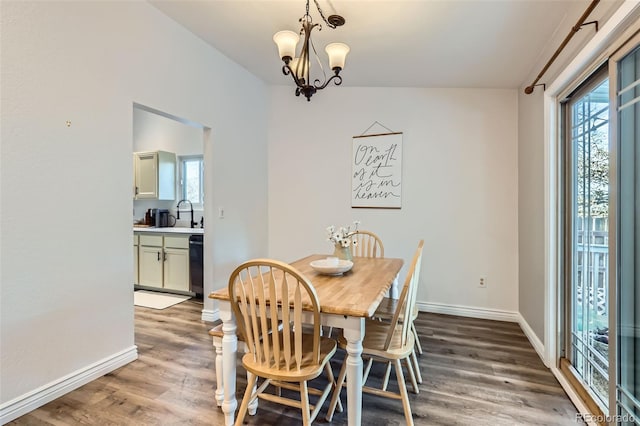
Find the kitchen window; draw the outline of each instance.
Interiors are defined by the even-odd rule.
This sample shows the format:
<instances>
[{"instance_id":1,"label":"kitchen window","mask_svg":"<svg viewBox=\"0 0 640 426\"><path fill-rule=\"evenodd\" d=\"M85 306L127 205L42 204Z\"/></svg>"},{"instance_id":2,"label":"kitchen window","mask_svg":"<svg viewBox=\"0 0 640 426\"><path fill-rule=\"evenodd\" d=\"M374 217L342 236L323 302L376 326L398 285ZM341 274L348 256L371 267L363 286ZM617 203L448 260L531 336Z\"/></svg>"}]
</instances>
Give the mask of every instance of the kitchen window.
<instances>
[{"instance_id":1,"label":"kitchen window","mask_svg":"<svg viewBox=\"0 0 640 426\"><path fill-rule=\"evenodd\" d=\"M195 155L193 156L183 156L179 157L180 169L180 187L179 189L182 196L181 199L189 200L193 205L194 208L203 208L204 192L204 176L203 155Z\"/></svg>"}]
</instances>

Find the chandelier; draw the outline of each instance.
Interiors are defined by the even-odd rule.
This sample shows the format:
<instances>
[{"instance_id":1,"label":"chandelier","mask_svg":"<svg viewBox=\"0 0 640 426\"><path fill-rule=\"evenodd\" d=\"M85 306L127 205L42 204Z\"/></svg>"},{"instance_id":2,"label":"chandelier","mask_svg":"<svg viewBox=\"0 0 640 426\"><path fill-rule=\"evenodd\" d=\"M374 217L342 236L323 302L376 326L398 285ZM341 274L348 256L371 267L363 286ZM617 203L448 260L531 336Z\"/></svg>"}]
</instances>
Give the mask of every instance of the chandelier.
<instances>
[{"instance_id":1,"label":"chandelier","mask_svg":"<svg viewBox=\"0 0 640 426\"><path fill-rule=\"evenodd\" d=\"M280 57L284 63L282 70L284 75L291 75L296 85L296 96L304 95L310 101L311 96L319 90L324 89L332 80L336 86L342 84L342 78L339 74L344 67L346 56L350 49L345 43L331 43L326 46L325 50L329 58L329 67L334 73L328 80L311 38L311 32L316 26L320 32L322 27L318 24L314 24L309 13L309 0L306 0L306 14L299 19L302 26L299 34L288 30L278 32L273 36L273 40L277 44ZM338 15L331 15L326 19L317 1L313 0L317 9L324 22L332 29L344 25L345 19ZM311 66L310 47L324 76L324 80L315 79L312 84L310 76ZM296 57L296 48L301 35L305 36L300 53Z\"/></svg>"}]
</instances>

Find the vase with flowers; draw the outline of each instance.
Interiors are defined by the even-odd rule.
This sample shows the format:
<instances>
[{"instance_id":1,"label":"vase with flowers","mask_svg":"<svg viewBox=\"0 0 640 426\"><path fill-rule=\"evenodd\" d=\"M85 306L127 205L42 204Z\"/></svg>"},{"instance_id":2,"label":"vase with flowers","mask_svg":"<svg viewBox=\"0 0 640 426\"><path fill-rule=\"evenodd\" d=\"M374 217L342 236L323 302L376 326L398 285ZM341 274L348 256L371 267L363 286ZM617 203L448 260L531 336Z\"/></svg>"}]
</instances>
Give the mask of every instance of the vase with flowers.
<instances>
[{"instance_id":1,"label":"vase with flowers","mask_svg":"<svg viewBox=\"0 0 640 426\"><path fill-rule=\"evenodd\" d=\"M336 228L333 225L326 228L328 236L328 240L334 244L334 252L333 256L346 260L352 260L352 256L351 245L357 245L357 240L352 237L358 232L359 221L354 221L352 225L345 227Z\"/></svg>"}]
</instances>

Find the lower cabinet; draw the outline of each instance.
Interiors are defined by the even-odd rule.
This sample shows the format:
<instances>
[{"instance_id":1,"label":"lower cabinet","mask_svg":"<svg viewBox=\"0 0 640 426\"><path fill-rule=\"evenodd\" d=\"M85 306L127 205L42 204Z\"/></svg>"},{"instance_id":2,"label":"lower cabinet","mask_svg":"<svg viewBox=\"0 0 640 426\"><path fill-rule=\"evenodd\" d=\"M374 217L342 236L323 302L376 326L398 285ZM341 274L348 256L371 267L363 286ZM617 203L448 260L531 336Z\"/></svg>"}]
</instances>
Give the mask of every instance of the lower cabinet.
<instances>
[{"instance_id":1,"label":"lower cabinet","mask_svg":"<svg viewBox=\"0 0 640 426\"><path fill-rule=\"evenodd\" d=\"M133 279L134 285L140 284L139 283L139 274L138 270L139 260L138 258L139 254L138 245L139 247L139 235L134 233L133 243L134 259L134 275Z\"/></svg>"},{"instance_id":2,"label":"lower cabinet","mask_svg":"<svg viewBox=\"0 0 640 426\"><path fill-rule=\"evenodd\" d=\"M177 237L175 236L164 236L164 255L163 284L164 288L168 289L184 291L189 291L189 235Z\"/></svg>"},{"instance_id":3,"label":"lower cabinet","mask_svg":"<svg viewBox=\"0 0 640 426\"><path fill-rule=\"evenodd\" d=\"M189 291L189 235L180 236L172 235L151 235L139 234L138 269L139 276L138 285L170 290Z\"/></svg>"}]
</instances>

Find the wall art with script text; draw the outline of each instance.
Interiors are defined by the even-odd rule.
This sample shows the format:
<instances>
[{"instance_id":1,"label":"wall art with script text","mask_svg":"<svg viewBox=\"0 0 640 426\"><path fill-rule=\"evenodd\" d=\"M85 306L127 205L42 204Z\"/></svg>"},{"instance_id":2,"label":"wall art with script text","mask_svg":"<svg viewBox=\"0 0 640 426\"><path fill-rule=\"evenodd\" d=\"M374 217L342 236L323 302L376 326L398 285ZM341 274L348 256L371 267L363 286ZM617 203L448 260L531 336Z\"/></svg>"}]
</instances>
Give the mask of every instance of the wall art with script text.
<instances>
[{"instance_id":1,"label":"wall art with script text","mask_svg":"<svg viewBox=\"0 0 640 426\"><path fill-rule=\"evenodd\" d=\"M402 168L402 133L389 133L385 134L357 136L352 139L352 181L351 188L352 208L401 208Z\"/></svg>"}]
</instances>

